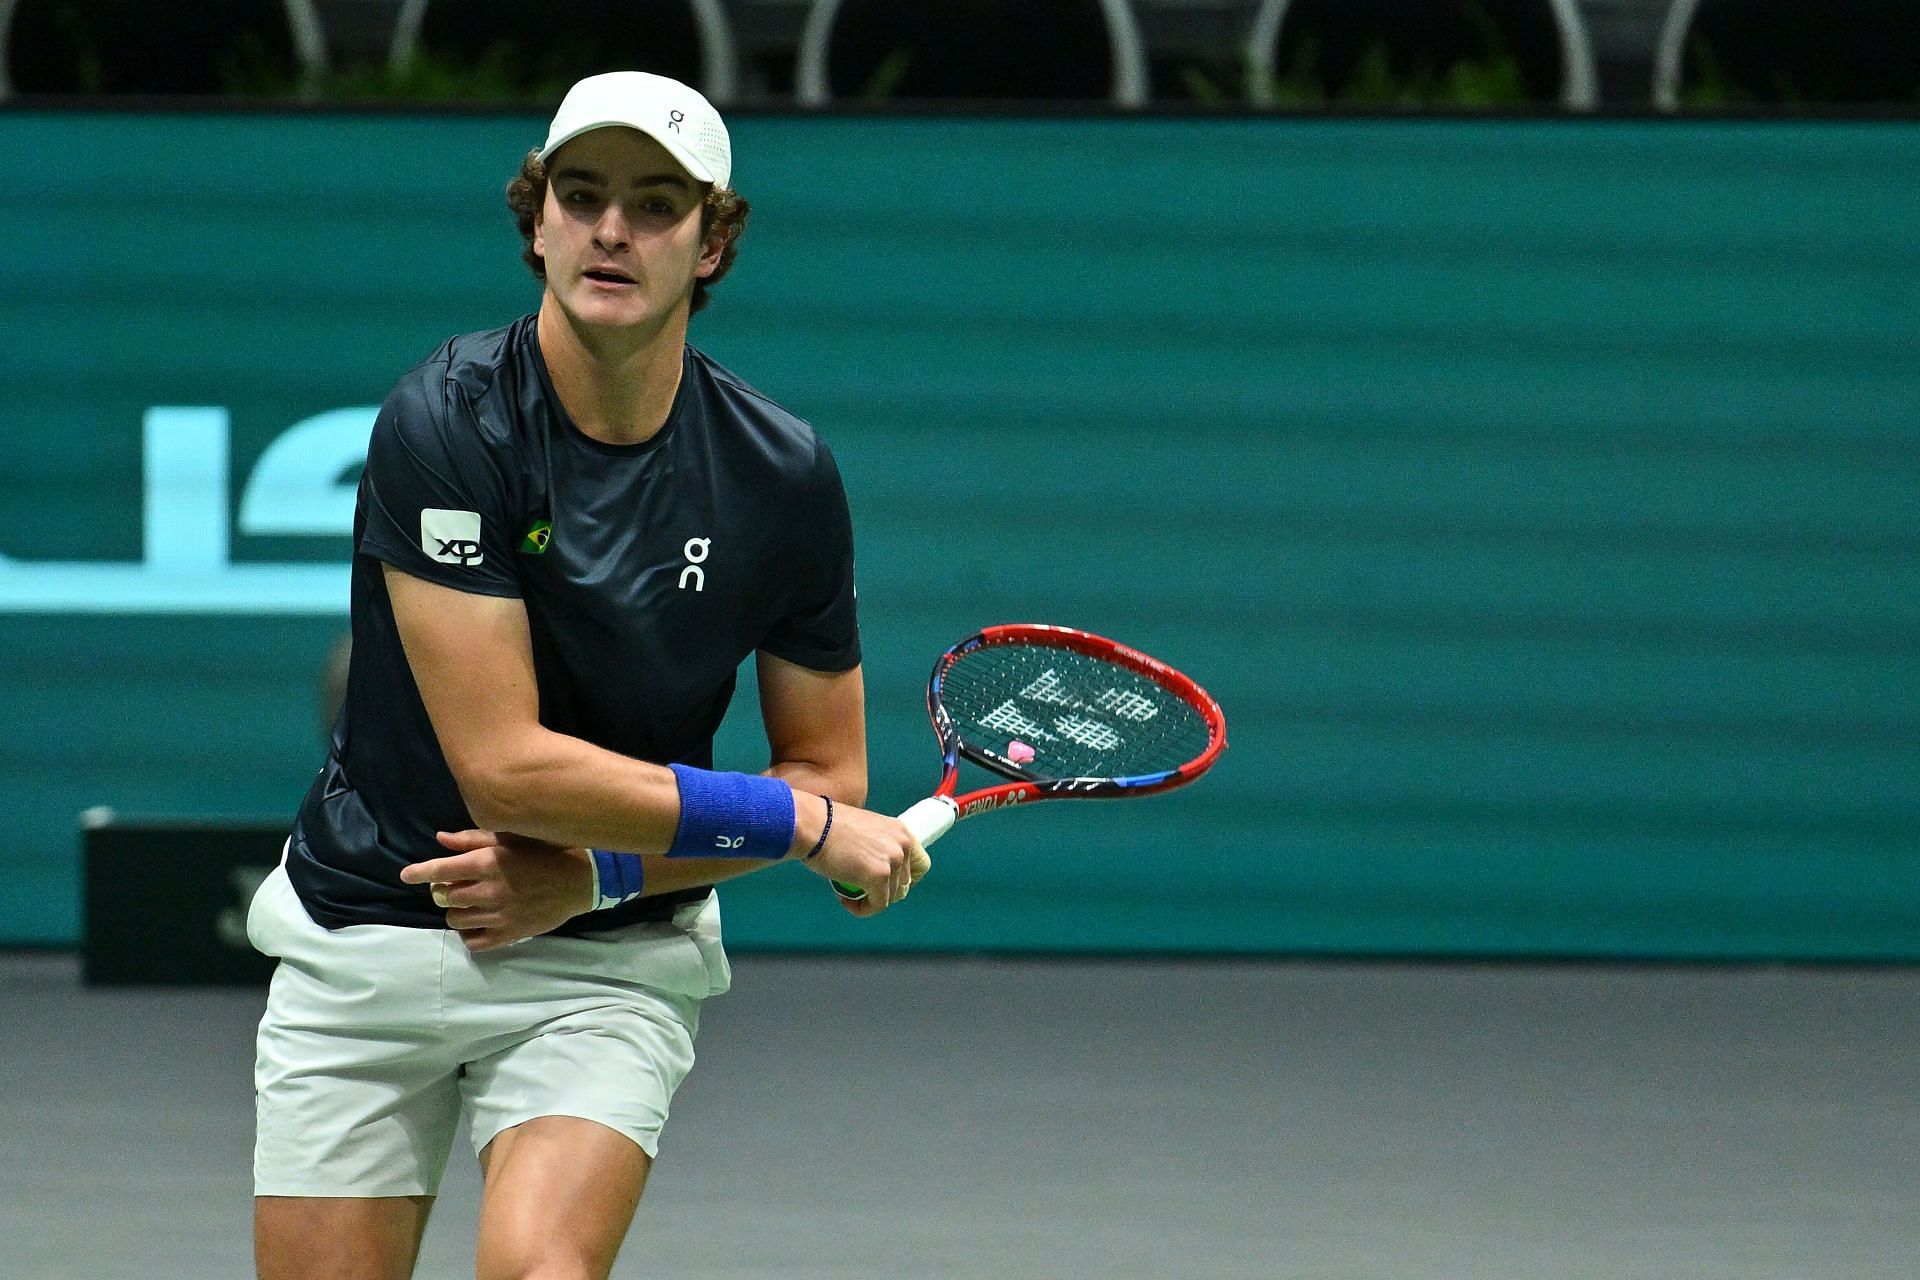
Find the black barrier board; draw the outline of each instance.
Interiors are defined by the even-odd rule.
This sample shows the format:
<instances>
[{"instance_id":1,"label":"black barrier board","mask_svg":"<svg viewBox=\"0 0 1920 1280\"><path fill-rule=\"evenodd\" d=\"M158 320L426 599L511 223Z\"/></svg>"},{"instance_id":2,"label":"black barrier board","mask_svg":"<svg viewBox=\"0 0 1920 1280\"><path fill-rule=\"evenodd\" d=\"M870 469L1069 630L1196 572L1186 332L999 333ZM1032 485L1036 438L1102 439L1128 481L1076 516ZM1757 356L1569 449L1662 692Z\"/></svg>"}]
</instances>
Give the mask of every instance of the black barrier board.
<instances>
[{"instance_id":1,"label":"black barrier board","mask_svg":"<svg viewBox=\"0 0 1920 1280\"><path fill-rule=\"evenodd\" d=\"M265 984L276 962L252 949L246 938L246 911L254 890L277 863L286 834L285 820L181 820L127 817L96 809L83 817L84 915L83 975L89 985Z\"/></svg>"}]
</instances>

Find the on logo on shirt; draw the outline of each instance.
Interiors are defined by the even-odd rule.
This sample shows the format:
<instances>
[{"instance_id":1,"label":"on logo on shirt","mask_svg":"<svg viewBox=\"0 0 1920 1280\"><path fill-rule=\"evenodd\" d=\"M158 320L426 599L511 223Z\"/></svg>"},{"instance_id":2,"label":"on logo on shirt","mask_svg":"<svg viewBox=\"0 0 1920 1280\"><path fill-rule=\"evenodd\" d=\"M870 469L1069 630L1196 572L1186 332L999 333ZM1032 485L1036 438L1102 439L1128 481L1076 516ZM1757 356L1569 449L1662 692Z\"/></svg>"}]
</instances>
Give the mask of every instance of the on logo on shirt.
<instances>
[{"instance_id":1,"label":"on logo on shirt","mask_svg":"<svg viewBox=\"0 0 1920 1280\"><path fill-rule=\"evenodd\" d=\"M712 541L706 537L694 537L687 540L683 548L683 554L687 563L680 573L678 584L679 589L686 590L690 581L695 592L704 592L705 571L700 566L708 559Z\"/></svg>"},{"instance_id":2,"label":"on logo on shirt","mask_svg":"<svg viewBox=\"0 0 1920 1280\"><path fill-rule=\"evenodd\" d=\"M421 511L421 547L434 561L468 567L480 565L484 559L480 542L482 517L473 511L428 508Z\"/></svg>"}]
</instances>

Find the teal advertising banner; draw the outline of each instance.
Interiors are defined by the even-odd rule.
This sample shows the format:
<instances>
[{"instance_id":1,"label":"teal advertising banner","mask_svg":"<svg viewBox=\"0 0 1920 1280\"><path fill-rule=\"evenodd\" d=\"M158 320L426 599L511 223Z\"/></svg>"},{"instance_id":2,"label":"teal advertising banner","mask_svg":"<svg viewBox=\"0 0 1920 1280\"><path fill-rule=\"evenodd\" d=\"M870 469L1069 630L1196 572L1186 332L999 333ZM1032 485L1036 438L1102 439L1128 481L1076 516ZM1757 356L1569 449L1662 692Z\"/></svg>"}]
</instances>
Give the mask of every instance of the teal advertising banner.
<instances>
[{"instance_id":1,"label":"teal advertising banner","mask_svg":"<svg viewBox=\"0 0 1920 1280\"><path fill-rule=\"evenodd\" d=\"M1910 959L1920 953L1920 130L1910 123L1208 119L991 120L742 116L736 123L737 185L755 207L739 260L692 339L817 426L836 448L856 513L876 807L903 809L935 778L922 682L941 647L991 621L1057 620L1118 637L1191 671L1227 708L1232 748L1199 787L1135 804L1054 805L966 824L936 849L936 874L905 908L864 924L845 917L816 877L782 867L723 891L737 947ZM320 671L342 628L353 488L373 409L397 377L452 333L504 324L539 300L500 192L544 122L533 116L134 114L0 112L12 182L0 190L0 634L12 659L0 672L0 944L72 945L80 935L79 815L93 807L180 818L289 816L321 756ZM748 770L766 763L748 688L723 733L721 762Z\"/></svg>"}]
</instances>

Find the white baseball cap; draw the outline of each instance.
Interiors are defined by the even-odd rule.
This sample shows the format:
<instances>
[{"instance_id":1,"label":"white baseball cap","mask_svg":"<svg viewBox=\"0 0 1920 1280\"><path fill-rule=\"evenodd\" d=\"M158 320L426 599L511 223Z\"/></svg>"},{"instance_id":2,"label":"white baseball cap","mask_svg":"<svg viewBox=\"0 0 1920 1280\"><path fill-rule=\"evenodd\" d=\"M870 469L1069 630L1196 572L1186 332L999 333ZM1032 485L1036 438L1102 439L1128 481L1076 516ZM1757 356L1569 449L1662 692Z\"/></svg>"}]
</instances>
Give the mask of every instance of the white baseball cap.
<instances>
[{"instance_id":1,"label":"white baseball cap","mask_svg":"<svg viewBox=\"0 0 1920 1280\"><path fill-rule=\"evenodd\" d=\"M564 143L586 132L605 127L629 127L657 140L694 179L726 189L731 175L731 153L729 133L714 106L694 88L670 78L638 71L616 71L590 76L576 83L566 94L551 123L547 139L537 155L543 163Z\"/></svg>"}]
</instances>

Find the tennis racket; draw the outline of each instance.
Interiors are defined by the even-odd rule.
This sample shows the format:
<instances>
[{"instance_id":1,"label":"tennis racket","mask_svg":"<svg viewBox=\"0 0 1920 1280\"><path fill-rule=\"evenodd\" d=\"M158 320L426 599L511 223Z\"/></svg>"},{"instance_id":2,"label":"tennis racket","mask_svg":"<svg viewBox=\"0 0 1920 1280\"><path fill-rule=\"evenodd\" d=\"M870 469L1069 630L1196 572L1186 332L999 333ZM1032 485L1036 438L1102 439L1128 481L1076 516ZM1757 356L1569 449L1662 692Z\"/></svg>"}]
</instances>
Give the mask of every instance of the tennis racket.
<instances>
[{"instance_id":1,"label":"tennis racket","mask_svg":"<svg viewBox=\"0 0 1920 1280\"><path fill-rule=\"evenodd\" d=\"M1182 787L1206 773L1226 747L1224 716L1217 702L1189 677L1144 653L1088 632L1047 624L1008 624L988 628L953 645L934 662L926 702L942 755L943 771L936 791L898 816L924 849L964 818L1040 800L1134 798ZM1005 780L956 796L962 757ZM835 881L834 890L850 902L863 899L866 891Z\"/></svg>"}]
</instances>

